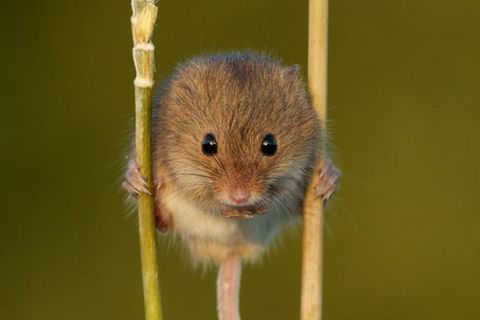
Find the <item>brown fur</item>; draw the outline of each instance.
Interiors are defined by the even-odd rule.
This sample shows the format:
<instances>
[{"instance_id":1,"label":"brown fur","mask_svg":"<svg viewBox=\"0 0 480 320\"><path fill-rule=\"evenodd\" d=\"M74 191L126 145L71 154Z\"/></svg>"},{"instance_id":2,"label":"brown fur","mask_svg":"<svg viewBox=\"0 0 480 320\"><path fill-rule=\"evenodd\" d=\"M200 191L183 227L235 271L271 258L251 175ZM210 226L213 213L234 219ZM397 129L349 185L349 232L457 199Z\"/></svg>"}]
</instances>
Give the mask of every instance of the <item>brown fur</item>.
<instances>
[{"instance_id":1,"label":"brown fur","mask_svg":"<svg viewBox=\"0 0 480 320\"><path fill-rule=\"evenodd\" d=\"M302 199L319 145L319 124L296 66L286 67L276 60L262 54L243 52L194 58L179 66L160 91L154 106L154 139L153 143L155 178L161 185L156 195L161 204L163 195L174 193L181 193L193 200L208 213L219 214L222 199L226 199L234 189L247 190L260 204L275 200L289 210L295 211ZM215 134L218 145L218 154L213 157L202 154L201 143L207 133ZM262 155L260 147L263 139L267 133L274 134L278 143L277 153L270 157ZM175 230L175 220L166 209L162 207L162 227L168 221L169 228ZM209 249L226 244L199 240L196 244L190 243L190 247L199 248L211 242ZM242 244L242 251L259 244L250 242ZM212 253L205 250L205 256L218 260ZM187 240L196 238L188 235Z\"/></svg>"}]
</instances>

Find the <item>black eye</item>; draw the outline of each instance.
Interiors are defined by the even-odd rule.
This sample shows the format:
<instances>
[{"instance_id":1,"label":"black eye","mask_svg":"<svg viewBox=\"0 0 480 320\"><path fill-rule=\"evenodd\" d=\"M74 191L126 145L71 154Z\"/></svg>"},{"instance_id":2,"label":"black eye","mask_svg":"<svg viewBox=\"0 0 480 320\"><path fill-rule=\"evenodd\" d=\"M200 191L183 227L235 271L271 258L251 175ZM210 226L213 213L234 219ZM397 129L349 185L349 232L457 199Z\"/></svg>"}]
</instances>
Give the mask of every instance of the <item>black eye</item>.
<instances>
[{"instance_id":1,"label":"black eye","mask_svg":"<svg viewBox=\"0 0 480 320\"><path fill-rule=\"evenodd\" d=\"M275 138L272 134L267 134L264 138L262 143L261 150L264 155L271 156L275 154L277 150L277 142Z\"/></svg>"},{"instance_id":2,"label":"black eye","mask_svg":"<svg viewBox=\"0 0 480 320\"><path fill-rule=\"evenodd\" d=\"M209 133L204 138L202 142L202 150L204 154L209 155L213 155L217 153L217 143L216 139L214 135Z\"/></svg>"}]
</instances>

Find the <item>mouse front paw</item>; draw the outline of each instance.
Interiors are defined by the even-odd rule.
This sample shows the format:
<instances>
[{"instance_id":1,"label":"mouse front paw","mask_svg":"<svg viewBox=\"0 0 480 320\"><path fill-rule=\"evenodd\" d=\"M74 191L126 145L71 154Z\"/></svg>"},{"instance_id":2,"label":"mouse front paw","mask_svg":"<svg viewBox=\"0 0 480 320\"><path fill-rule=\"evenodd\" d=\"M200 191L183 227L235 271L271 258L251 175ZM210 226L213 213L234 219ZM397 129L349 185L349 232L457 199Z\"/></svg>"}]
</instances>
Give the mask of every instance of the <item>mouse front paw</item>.
<instances>
[{"instance_id":1,"label":"mouse front paw","mask_svg":"<svg viewBox=\"0 0 480 320\"><path fill-rule=\"evenodd\" d=\"M322 199L326 205L327 200L328 201L338 188L339 182L341 175L341 173L339 169L333 165L332 161L328 159L325 159L321 167L316 174L319 175L319 179L317 185L315 186L315 190L316 196Z\"/></svg>"},{"instance_id":2,"label":"mouse front paw","mask_svg":"<svg viewBox=\"0 0 480 320\"><path fill-rule=\"evenodd\" d=\"M141 193L145 193L150 195L152 194L148 187L147 183L144 177L140 173L138 165L136 161L131 158L128 163L127 168L122 186L131 196L137 197Z\"/></svg>"}]
</instances>

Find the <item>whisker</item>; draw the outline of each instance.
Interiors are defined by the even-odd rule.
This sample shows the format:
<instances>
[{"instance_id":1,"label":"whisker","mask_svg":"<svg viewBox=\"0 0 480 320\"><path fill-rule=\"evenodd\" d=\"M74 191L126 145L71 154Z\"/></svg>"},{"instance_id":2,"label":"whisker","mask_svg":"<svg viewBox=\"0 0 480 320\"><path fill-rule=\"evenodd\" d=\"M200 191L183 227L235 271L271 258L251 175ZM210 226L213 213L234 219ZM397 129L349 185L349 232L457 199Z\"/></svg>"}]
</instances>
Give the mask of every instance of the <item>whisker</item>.
<instances>
[{"instance_id":1,"label":"whisker","mask_svg":"<svg viewBox=\"0 0 480 320\"><path fill-rule=\"evenodd\" d=\"M226 171L225 167L224 166L220 160L216 155L213 155L213 158L224 171Z\"/></svg>"},{"instance_id":2,"label":"whisker","mask_svg":"<svg viewBox=\"0 0 480 320\"><path fill-rule=\"evenodd\" d=\"M177 173L174 175L179 176L193 176L205 178L210 179L212 178L210 176L194 173Z\"/></svg>"}]
</instances>

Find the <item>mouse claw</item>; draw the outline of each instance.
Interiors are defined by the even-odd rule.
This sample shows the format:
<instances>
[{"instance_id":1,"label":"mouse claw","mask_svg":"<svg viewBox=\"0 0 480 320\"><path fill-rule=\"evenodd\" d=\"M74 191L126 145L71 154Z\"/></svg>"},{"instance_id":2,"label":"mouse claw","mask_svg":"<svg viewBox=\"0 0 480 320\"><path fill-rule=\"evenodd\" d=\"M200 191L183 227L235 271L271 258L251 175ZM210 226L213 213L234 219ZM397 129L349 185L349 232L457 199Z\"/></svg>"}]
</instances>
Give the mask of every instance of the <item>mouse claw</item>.
<instances>
[{"instance_id":1,"label":"mouse claw","mask_svg":"<svg viewBox=\"0 0 480 320\"><path fill-rule=\"evenodd\" d=\"M339 169L333 165L332 161L328 159L325 159L321 167L318 171L319 179L315 189L316 196L322 199L325 205L338 188L341 173Z\"/></svg>"},{"instance_id":2,"label":"mouse claw","mask_svg":"<svg viewBox=\"0 0 480 320\"><path fill-rule=\"evenodd\" d=\"M135 160L129 160L127 167L127 170L125 175L125 179L122 184L122 186L127 192L133 196L137 197L141 193L145 193L150 195L152 194L148 187L147 183L145 179L141 174L138 166Z\"/></svg>"},{"instance_id":3,"label":"mouse claw","mask_svg":"<svg viewBox=\"0 0 480 320\"><path fill-rule=\"evenodd\" d=\"M155 191L158 191L160 189L161 185L161 183L156 179L155 178L154 183Z\"/></svg>"}]
</instances>

